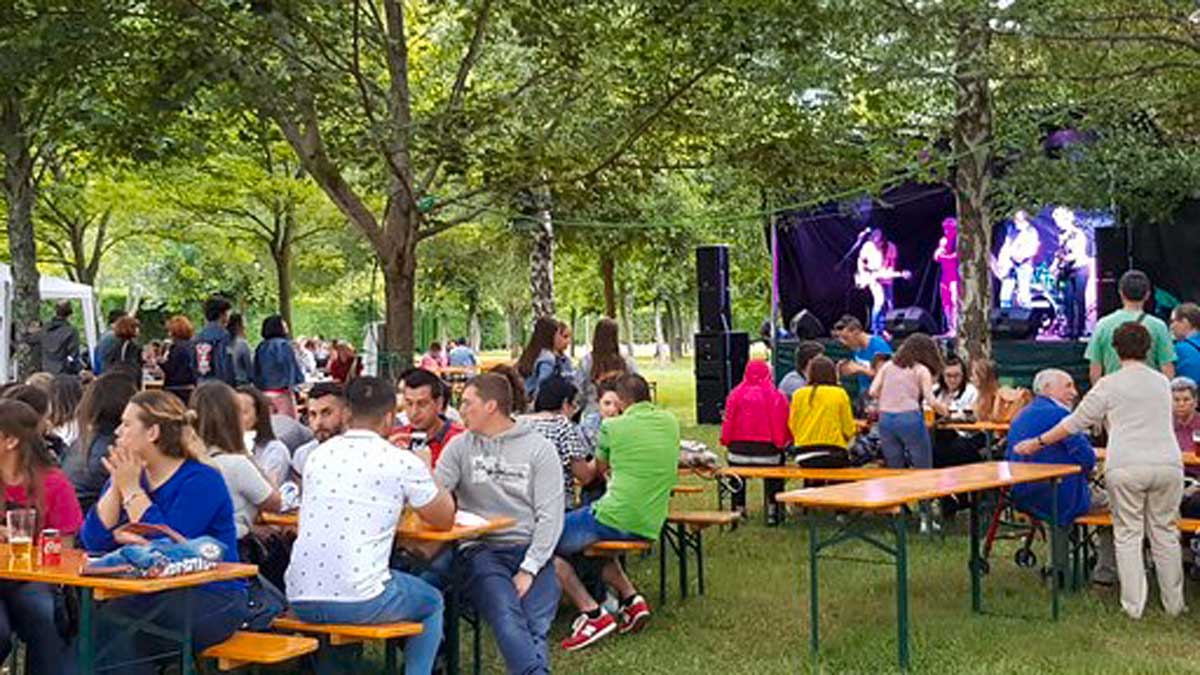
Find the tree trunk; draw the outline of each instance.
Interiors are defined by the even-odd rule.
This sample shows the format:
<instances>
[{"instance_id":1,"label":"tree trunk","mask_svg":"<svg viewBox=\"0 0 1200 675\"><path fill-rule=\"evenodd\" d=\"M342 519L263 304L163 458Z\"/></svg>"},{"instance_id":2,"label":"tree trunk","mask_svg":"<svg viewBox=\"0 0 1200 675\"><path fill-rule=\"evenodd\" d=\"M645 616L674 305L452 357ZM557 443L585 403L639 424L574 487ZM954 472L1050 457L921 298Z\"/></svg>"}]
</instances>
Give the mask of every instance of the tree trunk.
<instances>
[{"instance_id":1,"label":"tree trunk","mask_svg":"<svg viewBox=\"0 0 1200 675\"><path fill-rule=\"evenodd\" d=\"M632 293L625 286L621 290L621 298L622 298L620 315L625 342L628 355L632 358L634 355L634 342L632 312Z\"/></svg>"},{"instance_id":2,"label":"tree trunk","mask_svg":"<svg viewBox=\"0 0 1200 675\"><path fill-rule=\"evenodd\" d=\"M385 286L385 323L382 346L380 352L380 372L383 377L391 379L410 366L415 349L413 332L415 299L415 257L410 254L394 256L381 265Z\"/></svg>"},{"instance_id":3,"label":"tree trunk","mask_svg":"<svg viewBox=\"0 0 1200 675\"><path fill-rule=\"evenodd\" d=\"M506 309L506 338L510 355L514 358L519 356L522 346L522 317L518 309L511 306Z\"/></svg>"},{"instance_id":4,"label":"tree trunk","mask_svg":"<svg viewBox=\"0 0 1200 675\"><path fill-rule=\"evenodd\" d=\"M476 294L472 293L469 298L467 310L467 334L466 334L468 345L476 352L480 351L481 345L481 331L479 319L479 300Z\"/></svg>"},{"instance_id":5,"label":"tree trunk","mask_svg":"<svg viewBox=\"0 0 1200 675\"><path fill-rule=\"evenodd\" d=\"M290 247L285 247L279 250L272 251L272 255L276 269L278 292L278 309L279 313L289 326L293 325L292 316L292 285L291 254Z\"/></svg>"},{"instance_id":6,"label":"tree trunk","mask_svg":"<svg viewBox=\"0 0 1200 675\"><path fill-rule=\"evenodd\" d=\"M577 333L578 311L576 307L572 307L570 311L570 324L572 337L569 349L569 354L572 360L575 360L576 353L575 353L577 341L576 337Z\"/></svg>"},{"instance_id":7,"label":"tree trunk","mask_svg":"<svg viewBox=\"0 0 1200 675\"><path fill-rule=\"evenodd\" d=\"M663 311L662 302L657 300L654 304L655 344L655 361L661 364L671 362L671 355L666 343L664 332Z\"/></svg>"},{"instance_id":8,"label":"tree trunk","mask_svg":"<svg viewBox=\"0 0 1200 675\"><path fill-rule=\"evenodd\" d=\"M542 208L536 211L535 220L534 242L530 260L530 275L532 306L535 318L551 317L555 314L554 280L553 276L555 239L551 214L548 208Z\"/></svg>"},{"instance_id":9,"label":"tree trunk","mask_svg":"<svg viewBox=\"0 0 1200 675\"><path fill-rule=\"evenodd\" d=\"M609 318L616 318L617 314L617 307L615 283L615 261L611 253L603 253L600 260L605 310L605 316Z\"/></svg>"},{"instance_id":10,"label":"tree trunk","mask_svg":"<svg viewBox=\"0 0 1200 675\"><path fill-rule=\"evenodd\" d=\"M991 247L991 218L989 213L992 161L992 104L989 79L986 70L991 37L986 25L975 23L983 20L970 18L960 22L956 51L956 68L954 76L956 104L953 134L953 150L956 158L955 185L958 220L958 251L961 285L958 328L959 348L972 361L991 357L989 315L992 297L989 258Z\"/></svg>"},{"instance_id":11,"label":"tree trunk","mask_svg":"<svg viewBox=\"0 0 1200 675\"><path fill-rule=\"evenodd\" d=\"M4 156L5 165L3 184L6 205L7 229L13 284L12 326L16 340L13 345L16 371L21 378L40 369L40 354L23 340L39 316L40 297L39 278L32 214L36 194L33 179L34 160L30 150L31 140L23 127L19 100L10 96L0 100L0 151Z\"/></svg>"}]
</instances>

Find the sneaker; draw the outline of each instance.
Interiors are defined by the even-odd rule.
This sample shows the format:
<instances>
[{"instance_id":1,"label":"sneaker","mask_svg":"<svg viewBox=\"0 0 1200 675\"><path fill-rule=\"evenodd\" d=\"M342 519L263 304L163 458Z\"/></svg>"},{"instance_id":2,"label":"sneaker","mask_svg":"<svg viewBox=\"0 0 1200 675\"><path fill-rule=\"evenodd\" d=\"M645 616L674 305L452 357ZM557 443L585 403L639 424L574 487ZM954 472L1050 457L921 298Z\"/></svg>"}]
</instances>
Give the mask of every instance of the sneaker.
<instances>
[{"instance_id":1,"label":"sneaker","mask_svg":"<svg viewBox=\"0 0 1200 675\"><path fill-rule=\"evenodd\" d=\"M561 643L564 650L573 651L587 647L611 633L617 628L616 619L608 611L601 610L601 615L597 618L593 619L584 614L578 616L572 625L572 634Z\"/></svg>"},{"instance_id":2,"label":"sneaker","mask_svg":"<svg viewBox=\"0 0 1200 675\"><path fill-rule=\"evenodd\" d=\"M629 634L638 632L643 628L650 617L651 612L648 604L643 597L639 594L626 606L621 609L620 616L620 623L619 632L622 634Z\"/></svg>"}]
</instances>

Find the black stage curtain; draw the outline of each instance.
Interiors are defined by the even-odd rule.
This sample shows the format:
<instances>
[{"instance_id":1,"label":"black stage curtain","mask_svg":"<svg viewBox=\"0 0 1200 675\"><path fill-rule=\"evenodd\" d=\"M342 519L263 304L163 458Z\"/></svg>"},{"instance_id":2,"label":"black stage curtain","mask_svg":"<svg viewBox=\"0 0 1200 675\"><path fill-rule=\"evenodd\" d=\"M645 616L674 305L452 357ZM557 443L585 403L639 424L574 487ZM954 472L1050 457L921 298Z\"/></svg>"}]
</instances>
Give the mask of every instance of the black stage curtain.
<instances>
[{"instance_id":1,"label":"black stage curtain","mask_svg":"<svg viewBox=\"0 0 1200 675\"><path fill-rule=\"evenodd\" d=\"M1155 285L1169 292L1181 301L1200 301L1200 226L1200 200L1189 200L1183 204L1169 223L1133 225L1133 256L1135 265L1147 273ZM1117 263L1119 269L1125 264Z\"/></svg>"},{"instance_id":2,"label":"black stage curtain","mask_svg":"<svg viewBox=\"0 0 1200 675\"><path fill-rule=\"evenodd\" d=\"M865 227L880 227L888 240L897 246L897 269L911 271L911 280L897 279L894 285L895 308L917 306L929 311L937 321L942 317L938 287L940 271L932 257L942 233L941 222L956 213L953 193L945 185L905 183L888 190L874 200L864 199L784 214L778 220L778 288L782 321L788 323L802 308L813 312L829 329L843 314L851 314L866 322L871 298L866 290L855 288L853 278L857 262L856 242Z\"/></svg>"}]
</instances>

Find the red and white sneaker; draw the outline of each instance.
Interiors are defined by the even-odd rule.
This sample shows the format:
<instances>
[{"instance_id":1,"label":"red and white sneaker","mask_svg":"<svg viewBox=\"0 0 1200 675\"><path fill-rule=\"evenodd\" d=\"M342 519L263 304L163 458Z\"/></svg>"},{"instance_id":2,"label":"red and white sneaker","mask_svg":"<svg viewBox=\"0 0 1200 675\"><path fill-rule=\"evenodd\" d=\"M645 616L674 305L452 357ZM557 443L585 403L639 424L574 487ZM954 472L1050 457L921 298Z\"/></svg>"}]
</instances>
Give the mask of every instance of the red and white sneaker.
<instances>
[{"instance_id":1,"label":"red and white sneaker","mask_svg":"<svg viewBox=\"0 0 1200 675\"><path fill-rule=\"evenodd\" d=\"M594 619L590 618L585 614L580 614L572 624L572 634L561 643L564 650L573 651L585 648L613 632L617 627L617 622L614 616L601 608L601 615Z\"/></svg>"},{"instance_id":2,"label":"red and white sneaker","mask_svg":"<svg viewBox=\"0 0 1200 675\"><path fill-rule=\"evenodd\" d=\"M631 603L620 610L620 619L619 634L629 634L638 632L645 626L651 615L650 609L645 599L639 594L634 597Z\"/></svg>"}]
</instances>

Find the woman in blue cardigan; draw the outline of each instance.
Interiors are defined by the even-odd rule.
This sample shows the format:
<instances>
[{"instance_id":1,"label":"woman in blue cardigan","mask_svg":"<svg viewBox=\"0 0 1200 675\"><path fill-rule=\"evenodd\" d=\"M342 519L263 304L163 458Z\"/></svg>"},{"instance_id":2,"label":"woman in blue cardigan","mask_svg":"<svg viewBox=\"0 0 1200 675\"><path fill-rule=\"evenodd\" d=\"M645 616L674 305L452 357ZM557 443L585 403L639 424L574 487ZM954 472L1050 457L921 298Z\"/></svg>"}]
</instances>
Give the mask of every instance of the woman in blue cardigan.
<instances>
[{"instance_id":1,"label":"woman in blue cardigan","mask_svg":"<svg viewBox=\"0 0 1200 675\"><path fill-rule=\"evenodd\" d=\"M293 388L305 381L303 371L298 362L288 331L287 324L280 315L271 315L263 321L261 333L263 340L256 348L253 366L253 384L266 395L271 404L273 412L295 418L296 412L293 396Z\"/></svg>"},{"instance_id":2,"label":"woman in blue cardigan","mask_svg":"<svg viewBox=\"0 0 1200 675\"><path fill-rule=\"evenodd\" d=\"M195 414L185 409L175 395L159 391L149 391L134 395L122 416L115 446L103 462L111 477L88 515L81 532L81 542L89 552L106 552L137 541L123 534L114 536L114 530L126 523L164 524L187 538L209 535L224 544L224 560L238 562L236 533L232 501L220 472L206 463L203 449L191 425ZM105 661L122 662L172 651L173 644L149 634L128 635L119 628L122 623L155 614L155 625L177 631L184 627L186 606L181 590L144 596L131 596L106 603L99 615L99 633L114 643ZM247 618L249 604L244 580L209 583L193 590L192 609L193 642L197 652L228 639ZM122 668L122 673L155 673L152 662ZM124 615L124 620L116 620L115 614Z\"/></svg>"}]
</instances>

